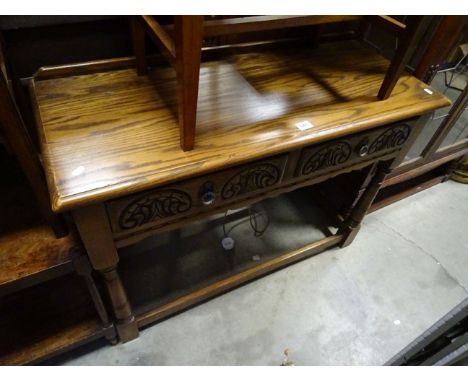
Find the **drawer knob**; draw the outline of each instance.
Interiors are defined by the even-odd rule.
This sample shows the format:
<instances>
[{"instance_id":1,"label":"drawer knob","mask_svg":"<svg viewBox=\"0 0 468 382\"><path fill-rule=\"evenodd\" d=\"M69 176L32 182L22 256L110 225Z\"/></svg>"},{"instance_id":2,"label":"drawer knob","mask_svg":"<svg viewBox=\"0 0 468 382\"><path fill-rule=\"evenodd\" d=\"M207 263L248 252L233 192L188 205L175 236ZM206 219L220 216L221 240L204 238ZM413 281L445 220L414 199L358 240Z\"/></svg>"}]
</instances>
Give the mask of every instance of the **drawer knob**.
<instances>
[{"instance_id":1,"label":"drawer knob","mask_svg":"<svg viewBox=\"0 0 468 382\"><path fill-rule=\"evenodd\" d=\"M201 198L203 205L211 205L215 200L215 193L211 191L205 191L201 196Z\"/></svg>"},{"instance_id":2,"label":"drawer knob","mask_svg":"<svg viewBox=\"0 0 468 382\"><path fill-rule=\"evenodd\" d=\"M368 154L369 148L369 140L366 138L357 145L356 150L357 153L359 157L363 157Z\"/></svg>"},{"instance_id":3,"label":"drawer knob","mask_svg":"<svg viewBox=\"0 0 468 382\"><path fill-rule=\"evenodd\" d=\"M207 183L203 184L201 188L200 187L199 195L203 205L207 206L212 204L215 200L216 199L216 195L214 191L214 184L211 182L205 182Z\"/></svg>"}]
</instances>

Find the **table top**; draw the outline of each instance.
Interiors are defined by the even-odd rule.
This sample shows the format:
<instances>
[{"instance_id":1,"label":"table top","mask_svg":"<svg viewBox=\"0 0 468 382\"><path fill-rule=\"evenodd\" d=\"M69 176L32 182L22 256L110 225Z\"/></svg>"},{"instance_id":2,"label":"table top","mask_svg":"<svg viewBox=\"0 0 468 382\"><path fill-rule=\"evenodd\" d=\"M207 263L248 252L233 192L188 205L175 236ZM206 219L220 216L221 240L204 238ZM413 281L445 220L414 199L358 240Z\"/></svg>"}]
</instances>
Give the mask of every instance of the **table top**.
<instances>
[{"instance_id":1,"label":"table top","mask_svg":"<svg viewBox=\"0 0 468 382\"><path fill-rule=\"evenodd\" d=\"M35 80L33 93L42 141L43 158L53 209L58 212L117 197L230 166L419 115L451 104L446 97L408 74L402 76L389 99L380 102L376 96L388 66L388 61L357 40L325 44L316 49L293 49L267 52L238 54L225 59L203 63L201 68L195 149L184 153L179 146L179 132L176 114L175 75L171 68L154 68L148 76L137 76L134 68L60 78ZM312 128L299 130L297 124L305 121Z\"/></svg>"}]
</instances>

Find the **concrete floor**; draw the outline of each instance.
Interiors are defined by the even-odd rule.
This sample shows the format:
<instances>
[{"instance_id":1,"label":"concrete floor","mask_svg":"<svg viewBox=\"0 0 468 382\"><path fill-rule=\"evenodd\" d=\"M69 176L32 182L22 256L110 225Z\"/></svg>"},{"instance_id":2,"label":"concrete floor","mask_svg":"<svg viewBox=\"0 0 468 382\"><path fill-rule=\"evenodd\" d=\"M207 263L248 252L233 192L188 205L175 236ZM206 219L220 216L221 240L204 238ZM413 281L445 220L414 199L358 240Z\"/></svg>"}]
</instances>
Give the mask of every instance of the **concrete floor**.
<instances>
[{"instance_id":1,"label":"concrete floor","mask_svg":"<svg viewBox=\"0 0 468 382\"><path fill-rule=\"evenodd\" d=\"M114 346L99 343L84 347L48 362L52 364L75 365L277 365L281 363L283 350L289 348L291 359L298 365L381 365L395 354L468 295L468 186L449 181L373 213L367 217L361 231L352 245L344 249L333 249L279 271L143 330L138 340Z\"/></svg>"}]
</instances>

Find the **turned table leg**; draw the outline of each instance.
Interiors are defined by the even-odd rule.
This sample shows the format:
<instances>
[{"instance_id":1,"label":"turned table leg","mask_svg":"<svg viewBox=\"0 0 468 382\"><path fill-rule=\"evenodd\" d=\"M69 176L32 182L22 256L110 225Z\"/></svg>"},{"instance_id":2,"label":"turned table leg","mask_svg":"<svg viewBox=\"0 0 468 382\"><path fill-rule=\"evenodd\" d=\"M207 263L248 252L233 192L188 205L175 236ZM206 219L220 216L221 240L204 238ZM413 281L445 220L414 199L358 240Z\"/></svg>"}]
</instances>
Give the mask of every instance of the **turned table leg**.
<instances>
[{"instance_id":1,"label":"turned table leg","mask_svg":"<svg viewBox=\"0 0 468 382\"><path fill-rule=\"evenodd\" d=\"M349 245L355 238L360 228L361 223L368 210L378 193L386 176L390 173L391 169L392 161L388 161L386 162L382 162L377 165L377 169L368 186L350 212L348 216L339 229L337 233L343 235L344 238L340 246L345 247Z\"/></svg>"},{"instance_id":2,"label":"turned table leg","mask_svg":"<svg viewBox=\"0 0 468 382\"><path fill-rule=\"evenodd\" d=\"M116 344L118 342L115 328L110 320L100 293L92 275L92 267L86 254L83 248L76 246L70 250L70 255L72 259L75 270L79 276L83 278L93 301L94 305L99 316L104 330L105 336L112 344Z\"/></svg>"},{"instance_id":3,"label":"turned table leg","mask_svg":"<svg viewBox=\"0 0 468 382\"><path fill-rule=\"evenodd\" d=\"M113 239L110 227L104 205L99 204L81 208L73 211L74 220L91 263L94 269L98 271L103 277L111 302L116 322L117 331L122 342L126 342L138 337L138 325L133 314L128 298L117 271L118 255Z\"/></svg>"}]
</instances>

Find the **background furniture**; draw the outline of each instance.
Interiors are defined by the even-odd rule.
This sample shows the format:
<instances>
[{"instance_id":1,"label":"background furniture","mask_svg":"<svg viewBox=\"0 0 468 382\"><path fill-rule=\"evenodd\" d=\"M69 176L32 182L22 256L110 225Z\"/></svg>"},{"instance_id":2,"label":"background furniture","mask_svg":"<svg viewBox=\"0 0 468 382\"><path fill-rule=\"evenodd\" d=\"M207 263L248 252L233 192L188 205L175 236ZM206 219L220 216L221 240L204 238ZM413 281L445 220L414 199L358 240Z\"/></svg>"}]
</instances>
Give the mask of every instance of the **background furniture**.
<instances>
[{"instance_id":1,"label":"background furniture","mask_svg":"<svg viewBox=\"0 0 468 382\"><path fill-rule=\"evenodd\" d=\"M0 150L1 173L0 228L0 365L30 364L98 338L105 337L114 342L116 334L92 275L92 270L78 240L70 234L64 237L57 239L48 224L43 218L36 203L34 195L20 166L6 151Z\"/></svg>"},{"instance_id":2,"label":"background furniture","mask_svg":"<svg viewBox=\"0 0 468 382\"><path fill-rule=\"evenodd\" d=\"M464 16L433 16L423 28L424 39L420 44L420 52L415 52L411 64L407 69L414 72L415 76L428 83L451 98L453 102L452 106L433 113L421 135L417 140L401 165L388 176L369 211L371 212L439 183L448 179L457 161L468 152L468 131L466 127L466 112L467 104L466 89L454 90L445 86L444 75L446 68L454 65L445 63L464 41L465 32L468 18ZM343 177L330 182L324 187L315 189L315 194L330 211L337 211L337 219L341 221L357 198L358 194L345 201L342 196L341 189L359 181L360 177ZM393 42L375 38L372 28L365 33L364 39L383 50ZM454 57L454 61L459 62L461 57ZM389 49L391 55L394 49Z\"/></svg>"},{"instance_id":3,"label":"background furniture","mask_svg":"<svg viewBox=\"0 0 468 382\"><path fill-rule=\"evenodd\" d=\"M0 203L0 365L29 364L103 336L115 343L116 334L92 274L92 269L77 237L68 232L62 218L53 213L50 207L49 196L39 156L30 138L12 93L15 85L6 78L8 63L0 56L0 129L3 145L0 149L1 174Z\"/></svg>"},{"instance_id":4,"label":"background furniture","mask_svg":"<svg viewBox=\"0 0 468 382\"><path fill-rule=\"evenodd\" d=\"M420 137L409 156L385 181L380 194L371 210L377 209L441 182L447 180L452 169L452 164L468 152L468 131L462 125L466 121L467 93L466 88L458 91L453 91L454 102L450 109L442 115L434 115L428 122L425 135ZM415 76L430 84L440 91L447 91L440 78L444 76L444 64L452 53L466 40L466 28L468 20L467 16L441 16L435 17L434 26L428 27L425 33L430 42L415 67ZM442 73L438 74L440 69Z\"/></svg>"},{"instance_id":5,"label":"background furniture","mask_svg":"<svg viewBox=\"0 0 468 382\"><path fill-rule=\"evenodd\" d=\"M8 80L8 65L4 58L2 46L0 43L0 66L2 69L0 73L0 125L2 129L2 134L5 138L4 142L7 142L9 149L15 156L30 184L33 190L39 206L43 215L51 226L58 237L64 236L68 233L65 226L59 215L56 215L51 211L48 194L42 167L38 156L30 139L22 119L12 95L13 83Z\"/></svg>"},{"instance_id":6,"label":"background furniture","mask_svg":"<svg viewBox=\"0 0 468 382\"><path fill-rule=\"evenodd\" d=\"M149 34L152 40L160 49L163 55L175 69L176 73L178 108L178 119L179 123L181 148L185 151L193 149L194 145L197 116L197 109L198 89L202 42L203 37L210 37L231 34L238 34L312 25L360 20L360 16L270 16L224 17L205 21L203 16L174 16L174 25L162 26L153 16L142 16L131 20L134 49L138 74L147 74L147 63L145 57L145 32ZM404 24L388 16L369 16L364 18L363 22L369 22L384 28L394 35L399 38L399 46L389 66L377 96L381 100L387 99L406 66L417 43L423 20L423 16L410 16Z\"/></svg>"}]
</instances>

